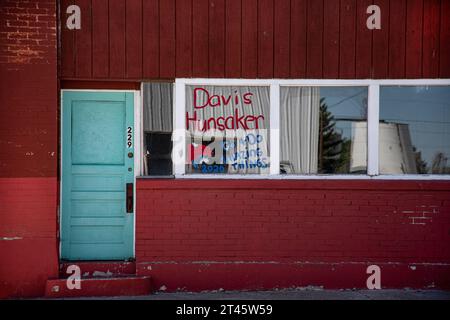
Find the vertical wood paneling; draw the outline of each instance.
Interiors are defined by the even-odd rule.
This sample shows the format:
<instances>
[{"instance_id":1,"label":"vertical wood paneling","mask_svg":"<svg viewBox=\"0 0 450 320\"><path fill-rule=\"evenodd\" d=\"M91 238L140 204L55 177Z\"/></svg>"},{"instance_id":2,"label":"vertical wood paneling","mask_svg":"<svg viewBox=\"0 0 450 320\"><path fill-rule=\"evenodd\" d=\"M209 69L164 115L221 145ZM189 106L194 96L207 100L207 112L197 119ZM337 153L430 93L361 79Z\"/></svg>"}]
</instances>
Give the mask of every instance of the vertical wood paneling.
<instances>
[{"instance_id":1,"label":"vertical wood paneling","mask_svg":"<svg viewBox=\"0 0 450 320\"><path fill-rule=\"evenodd\" d=\"M109 0L109 31L110 51L109 49L110 70L109 74L111 78L118 78L122 79L125 78L126 68L126 28L125 19L126 13L125 0Z\"/></svg>"},{"instance_id":2,"label":"vertical wood paneling","mask_svg":"<svg viewBox=\"0 0 450 320\"><path fill-rule=\"evenodd\" d=\"M406 78L417 78L422 76L422 51L423 43L422 39L423 21L423 0L408 0L407 3L406 28L405 67L405 72Z\"/></svg>"},{"instance_id":3,"label":"vertical wood paneling","mask_svg":"<svg viewBox=\"0 0 450 320\"><path fill-rule=\"evenodd\" d=\"M450 1L446 0L73 0L61 0L61 78L66 79L172 79L176 77L255 78L382 78L450 78ZM82 11L82 30L68 30L65 26L67 15L65 11L70 4L78 4ZM381 30L367 30L366 23L368 16L365 9L373 3L381 7Z\"/></svg>"},{"instance_id":4,"label":"vertical wood paneling","mask_svg":"<svg viewBox=\"0 0 450 320\"><path fill-rule=\"evenodd\" d=\"M450 78L450 1L446 0L441 0L441 18L440 41L440 78Z\"/></svg>"},{"instance_id":5,"label":"vertical wood paneling","mask_svg":"<svg viewBox=\"0 0 450 320\"><path fill-rule=\"evenodd\" d=\"M142 0L126 0L126 70L126 74L127 78L132 78L136 79L142 77Z\"/></svg>"},{"instance_id":6,"label":"vertical wood paneling","mask_svg":"<svg viewBox=\"0 0 450 320\"><path fill-rule=\"evenodd\" d=\"M406 27L406 0L396 0L390 2L390 18L389 41L389 78L401 78L405 77L405 58L406 54L405 49L406 44L405 43L406 37L405 33Z\"/></svg>"},{"instance_id":7,"label":"vertical wood paneling","mask_svg":"<svg viewBox=\"0 0 450 320\"><path fill-rule=\"evenodd\" d=\"M358 0L357 3L357 23L356 28L355 69L355 77L365 79L370 78L372 71L371 72L372 62L372 43L373 31L368 29L366 24L368 16L367 11L367 7L373 3L373 0Z\"/></svg>"},{"instance_id":8,"label":"vertical wood paneling","mask_svg":"<svg viewBox=\"0 0 450 320\"><path fill-rule=\"evenodd\" d=\"M211 22L209 25L209 77L220 78L224 77L225 71L225 0L210 0L209 3L210 6L209 11L209 21Z\"/></svg>"},{"instance_id":9,"label":"vertical wood paneling","mask_svg":"<svg viewBox=\"0 0 450 320\"><path fill-rule=\"evenodd\" d=\"M242 0L242 72L242 77L247 78L256 78L257 76L258 62L258 19L257 12L258 4L257 0Z\"/></svg>"},{"instance_id":10,"label":"vertical wood paneling","mask_svg":"<svg viewBox=\"0 0 450 320\"><path fill-rule=\"evenodd\" d=\"M193 0L193 50L193 77L208 77L209 61L209 49L208 45L209 29L209 0Z\"/></svg>"},{"instance_id":11,"label":"vertical wood paneling","mask_svg":"<svg viewBox=\"0 0 450 320\"><path fill-rule=\"evenodd\" d=\"M274 15L275 13L274 26L274 78L289 78L290 70L289 71L290 65L290 4L291 0L276 0L275 2Z\"/></svg>"},{"instance_id":12,"label":"vertical wood paneling","mask_svg":"<svg viewBox=\"0 0 450 320\"><path fill-rule=\"evenodd\" d=\"M356 28L356 0L341 0L340 17L340 32L339 63L340 66L339 73L340 78L349 79L355 77L355 72Z\"/></svg>"},{"instance_id":13,"label":"vertical wood paneling","mask_svg":"<svg viewBox=\"0 0 450 320\"><path fill-rule=\"evenodd\" d=\"M329 0L324 2L324 27L323 44L324 48L323 53L323 78L336 79L339 77L339 55L340 33L340 0Z\"/></svg>"},{"instance_id":14,"label":"vertical wood paneling","mask_svg":"<svg viewBox=\"0 0 450 320\"><path fill-rule=\"evenodd\" d=\"M274 13L273 0L258 0L258 78L272 78L273 74L274 54L273 55L274 47L274 42L273 23Z\"/></svg>"},{"instance_id":15,"label":"vertical wood paneling","mask_svg":"<svg viewBox=\"0 0 450 320\"><path fill-rule=\"evenodd\" d=\"M291 32L290 37L291 44L290 45L290 78L306 78L306 70L307 56L306 52L307 18L307 0L291 0L291 13L290 28Z\"/></svg>"},{"instance_id":16,"label":"vertical wood paneling","mask_svg":"<svg viewBox=\"0 0 450 320\"><path fill-rule=\"evenodd\" d=\"M377 4L381 10L381 29L375 29L373 32L373 51L372 55L373 67L372 65L373 71L372 77L377 79L384 78L388 77L388 69L389 47L389 0L377 0Z\"/></svg>"},{"instance_id":17,"label":"vertical wood paneling","mask_svg":"<svg viewBox=\"0 0 450 320\"><path fill-rule=\"evenodd\" d=\"M159 42L160 50L160 54L159 58L160 64L160 78L175 78L175 54L176 50L175 39L175 0L159 0L159 15L160 22L159 26L160 30Z\"/></svg>"},{"instance_id":18,"label":"vertical wood paneling","mask_svg":"<svg viewBox=\"0 0 450 320\"><path fill-rule=\"evenodd\" d=\"M92 56L93 60L93 78L107 78L109 74L109 23L108 0L94 0L92 3L92 21L93 31L92 38L93 52Z\"/></svg>"},{"instance_id":19,"label":"vertical wood paneling","mask_svg":"<svg viewBox=\"0 0 450 320\"><path fill-rule=\"evenodd\" d=\"M176 3L176 77L189 77L192 73L192 0L177 0Z\"/></svg>"},{"instance_id":20,"label":"vertical wood paneling","mask_svg":"<svg viewBox=\"0 0 450 320\"><path fill-rule=\"evenodd\" d=\"M92 74L92 35L91 12L91 0L77 0L76 3L80 8L81 12L81 16L85 18L81 20L81 27L83 31L75 31L75 48L76 52L75 57L75 73L76 77L83 78L91 78Z\"/></svg>"},{"instance_id":21,"label":"vertical wood paneling","mask_svg":"<svg viewBox=\"0 0 450 320\"><path fill-rule=\"evenodd\" d=\"M424 0L424 14L423 37L423 54L422 58L423 70L423 78L434 78L439 76L439 59L440 23L440 0Z\"/></svg>"},{"instance_id":22,"label":"vertical wood paneling","mask_svg":"<svg viewBox=\"0 0 450 320\"><path fill-rule=\"evenodd\" d=\"M323 0L308 0L307 31L307 61L306 74L308 78L322 78L322 74L323 38Z\"/></svg>"},{"instance_id":23,"label":"vertical wood paneling","mask_svg":"<svg viewBox=\"0 0 450 320\"><path fill-rule=\"evenodd\" d=\"M66 23L67 17L66 10L69 5L73 3L73 1L67 0L62 0L61 3L60 19L61 23L61 77L66 78L71 78L75 76L75 56L76 52L75 47L75 30L70 30L66 27Z\"/></svg>"},{"instance_id":24,"label":"vertical wood paneling","mask_svg":"<svg viewBox=\"0 0 450 320\"><path fill-rule=\"evenodd\" d=\"M142 0L143 10L143 77L146 79L159 79L160 61L160 47L159 24L160 20L159 9L159 0Z\"/></svg>"},{"instance_id":25,"label":"vertical wood paneling","mask_svg":"<svg viewBox=\"0 0 450 320\"><path fill-rule=\"evenodd\" d=\"M242 14L241 0L226 0L226 19L225 23L226 29L225 44L225 76L229 78L237 78L241 77L241 12Z\"/></svg>"}]
</instances>

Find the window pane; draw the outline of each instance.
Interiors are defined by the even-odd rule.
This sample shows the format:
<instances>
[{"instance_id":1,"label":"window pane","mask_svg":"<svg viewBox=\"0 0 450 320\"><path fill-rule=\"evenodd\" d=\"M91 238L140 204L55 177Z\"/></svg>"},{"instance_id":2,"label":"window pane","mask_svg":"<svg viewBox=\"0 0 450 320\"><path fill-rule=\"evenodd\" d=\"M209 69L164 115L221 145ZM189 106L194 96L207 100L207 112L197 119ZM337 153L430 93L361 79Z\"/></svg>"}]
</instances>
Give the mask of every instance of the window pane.
<instances>
[{"instance_id":1,"label":"window pane","mask_svg":"<svg viewBox=\"0 0 450 320\"><path fill-rule=\"evenodd\" d=\"M270 118L269 87L225 86L186 86L186 151L186 173L205 173L256 174L269 173L269 130Z\"/></svg>"},{"instance_id":2,"label":"window pane","mask_svg":"<svg viewBox=\"0 0 450 320\"><path fill-rule=\"evenodd\" d=\"M418 86L398 87L380 87L380 118L379 149L380 173L385 174L450 174L450 165L448 159L450 155L450 87L440 86Z\"/></svg>"},{"instance_id":3,"label":"window pane","mask_svg":"<svg viewBox=\"0 0 450 320\"><path fill-rule=\"evenodd\" d=\"M172 83L143 83L143 118L144 140L144 175L172 175L172 161L171 157L172 147L172 132L173 120L172 122L173 87Z\"/></svg>"},{"instance_id":4,"label":"window pane","mask_svg":"<svg viewBox=\"0 0 450 320\"><path fill-rule=\"evenodd\" d=\"M367 87L281 87L280 120L280 172L284 174L332 174L367 173Z\"/></svg>"}]
</instances>

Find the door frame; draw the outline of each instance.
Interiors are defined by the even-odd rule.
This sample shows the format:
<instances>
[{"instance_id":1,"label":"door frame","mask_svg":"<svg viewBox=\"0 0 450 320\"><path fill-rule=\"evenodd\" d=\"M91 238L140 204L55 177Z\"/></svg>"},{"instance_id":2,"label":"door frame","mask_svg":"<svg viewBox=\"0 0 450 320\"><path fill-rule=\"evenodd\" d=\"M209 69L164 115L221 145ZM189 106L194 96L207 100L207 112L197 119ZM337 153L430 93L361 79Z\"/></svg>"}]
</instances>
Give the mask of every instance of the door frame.
<instances>
[{"instance_id":1,"label":"door frame","mask_svg":"<svg viewBox=\"0 0 450 320\"><path fill-rule=\"evenodd\" d=\"M134 121L133 125L134 129L134 176L133 185L134 189L133 191L134 195L133 208L134 212L133 227L133 237L132 241L133 245L133 258L137 257L136 256L136 178L141 174L142 162L141 160L142 156L142 145L143 141L142 134L142 96L140 90L125 90L103 89L60 89L60 110L59 114L60 118L59 141L60 144L59 149L60 153L59 166L59 178L60 176L59 184L58 225L59 230L58 231L59 236L58 243L58 249L59 259L62 255L62 246L60 233L62 229L61 208L63 194L62 190L63 186L63 161L64 157L62 145L63 127L63 118L62 114L63 98L65 92L114 92L133 93L134 109Z\"/></svg>"}]
</instances>

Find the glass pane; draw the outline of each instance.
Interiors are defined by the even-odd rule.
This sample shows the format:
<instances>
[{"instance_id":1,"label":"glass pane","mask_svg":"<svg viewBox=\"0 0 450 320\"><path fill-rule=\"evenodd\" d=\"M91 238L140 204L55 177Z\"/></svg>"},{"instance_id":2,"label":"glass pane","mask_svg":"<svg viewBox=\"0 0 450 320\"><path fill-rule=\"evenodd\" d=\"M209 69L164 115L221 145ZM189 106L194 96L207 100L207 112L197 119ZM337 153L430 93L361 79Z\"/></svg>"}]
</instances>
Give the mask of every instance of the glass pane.
<instances>
[{"instance_id":1,"label":"glass pane","mask_svg":"<svg viewBox=\"0 0 450 320\"><path fill-rule=\"evenodd\" d=\"M186 173L203 173L217 174L221 173L238 174L269 174L269 141L270 107L269 98L270 92L268 87L228 86L186 86L186 154Z\"/></svg>"},{"instance_id":2,"label":"glass pane","mask_svg":"<svg viewBox=\"0 0 450 320\"><path fill-rule=\"evenodd\" d=\"M448 159L450 155L450 86L410 86L406 87L390 86L380 88L380 117L379 150L380 173L385 174L450 174L450 163Z\"/></svg>"},{"instance_id":3,"label":"glass pane","mask_svg":"<svg viewBox=\"0 0 450 320\"><path fill-rule=\"evenodd\" d=\"M172 118L173 108L173 83L143 83L143 120L144 142L144 175L172 175L172 161L171 157L172 147L172 134L173 122Z\"/></svg>"},{"instance_id":4,"label":"glass pane","mask_svg":"<svg viewBox=\"0 0 450 320\"><path fill-rule=\"evenodd\" d=\"M362 174L367 173L367 87L281 87L280 120L280 173L285 174Z\"/></svg>"}]
</instances>

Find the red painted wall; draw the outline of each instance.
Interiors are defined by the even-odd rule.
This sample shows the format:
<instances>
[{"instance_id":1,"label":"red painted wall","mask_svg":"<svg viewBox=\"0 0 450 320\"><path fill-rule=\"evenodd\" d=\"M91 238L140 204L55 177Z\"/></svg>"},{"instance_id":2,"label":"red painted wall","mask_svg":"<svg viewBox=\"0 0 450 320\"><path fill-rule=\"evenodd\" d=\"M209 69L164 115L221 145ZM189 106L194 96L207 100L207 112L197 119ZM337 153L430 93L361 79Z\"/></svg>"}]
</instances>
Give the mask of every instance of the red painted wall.
<instances>
[{"instance_id":1,"label":"red painted wall","mask_svg":"<svg viewBox=\"0 0 450 320\"><path fill-rule=\"evenodd\" d=\"M45 279L58 275L57 234L57 144L58 139L57 92L56 1L35 0L31 1L3 0L0 4L0 242L0 297L17 296L23 297L43 295L45 288Z\"/></svg>"},{"instance_id":2,"label":"red painted wall","mask_svg":"<svg viewBox=\"0 0 450 320\"><path fill-rule=\"evenodd\" d=\"M434 287L450 288L450 182L387 181L241 180L165 180L137 179L137 206L136 253L138 274L151 274L157 288L164 285L170 290L183 288L187 290L263 288L316 285L331 288L366 288L366 267L375 263L382 268L382 287Z\"/></svg>"},{"instance_id":3,"label":"red painted wall","mask_svg":"<svg viewBox=\"0 0 450 320\"><path fill-rule=\"evenodd\" d=\"M82 12L82 29L74 31L62 28L62 79L171 79L177 77L248 78L329 78L333 79L360 78L450 78L450 1L445 0L190 0L77 0ZM381 8L382 29L373 31L366 29L367 7L373 3ZM63 0L61 14L63 23L67 17L64 9L75 1Z\"/></svg>"}]
</instances>

